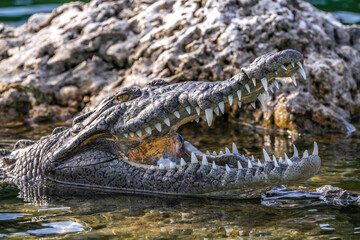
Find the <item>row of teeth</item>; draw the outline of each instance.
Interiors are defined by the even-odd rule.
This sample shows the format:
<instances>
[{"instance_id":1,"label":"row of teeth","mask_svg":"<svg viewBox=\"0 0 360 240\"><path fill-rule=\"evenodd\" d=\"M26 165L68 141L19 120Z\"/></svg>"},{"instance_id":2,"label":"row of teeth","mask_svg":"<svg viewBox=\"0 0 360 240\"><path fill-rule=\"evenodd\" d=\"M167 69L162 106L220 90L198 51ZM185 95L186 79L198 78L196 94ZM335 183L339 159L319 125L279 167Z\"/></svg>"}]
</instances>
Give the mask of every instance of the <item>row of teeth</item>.
<instances>
[{"instance_id":1,"label":"row of teeth","mask_svg":"<svg viewBox=\"0 0 360 240\"><path fill-rule=\"evenodd\" d=\"M270 99L270 95L268 91L274 92L273 87L274 86L279 90L279 84L275 78L272 83L268 85L268 82L266 78L262 78L261 83L264 89L264 93L260 93L257 99L258 99L262 106L264 106L265 97L266 99ZM213 119L213 112L218 116L220 115L220 111L223 115L225 112L225 104L223 100L215 108L211 108L205 109L205 113L204 120L207 121L208 125L211 126ZM135 132L124 133L124 137L128 138L129 136L133 138L135 134L140 137L142 137L142 130L140 129ZM299 66L299 71L303 78L306 79L306 75L301 63L297 62L296 64ZM236 93L239 100L238 103L239 108L241 108L242 91L238 90ZM163 131L162 130L162 126L160 122L154 124L154 128L159 132ZM228 102L231 107L233 103L234 97L231 93L228 97ZM162 121L169 127L171 126L170 119L166 118ZM151 135L152 130L149 126L144 129L147 134ZM201 109L197 106L195 109L196 113L201 117ZM174 116L179 119L181 118L179 111L174 111ZM185 107L185 109L190 116L192 111L190 106ZM244 86L248 93L250 93L250 87L248 83ZM293 83L296 87L296 81L294 75L294 73L291 77ZM252 82L256 87L256 79L252 77ZM288 69L283 65L280 66L285 72ZM251 105L255 110L256 107L255 102L252 102ZM291 62L292 67L295 68L295 63ZM199 117L194 121L199 122ZM278 75L277 71L275 71L275 75Z\"/></svg>"},{"instance_id":2,"label":"row of teeth","mask_svg":"<svg viewBox=\"0 0 360 240\"><path fill-rule=\"evenodd\" d=\"M273 161L275 167L280 167L279 164L287 164L288 166L292 166L294 162L292 162L285 152L284 156L285 159L284 162L281 156L277 161L275 155L272 155L272 160L264 148L263 153L265 162L269 162ZM250 159L248 159L248 164L247 168L251 168L256 167L256 163L253 154L250 161ZM209 164L208 160L207 159L206 154L203 154L202 157L201 165L208 166ZM239 154L236 146L233 142L233 152L231 153L229 149L227 147L226 154ZM191 156L191 163L194 164L198 164L199 162L195 154L192 151ZM318 146L316 142L314 142L314 147L312 155L318 155ZM294 154L293 157L299 158L299 154L297 149L295 145L293 145L294 150ZM308 150L304 150L302 158L308 158L309 156ZM186 166L186 164L185 160L181 157L180 164L181 167ZM172 162L171 162L169 167L171 168L169 169L174 169L177 165ZM227 172L231 172L231 168L226 164L225 163L225 168ZM263 165L259 159L257 161L257 167L263 167ZM237 161L238 169L243 169L243 167L240 162L241 161ZM164 170L165 166L161 163L157 169ZM217 166L213 160L212 165L212 169L217 169ZM150 168L151 170L155 170L156 167L152 165ZM242 156L245 158L244 154Z\"/></svg>"}]
</instances>

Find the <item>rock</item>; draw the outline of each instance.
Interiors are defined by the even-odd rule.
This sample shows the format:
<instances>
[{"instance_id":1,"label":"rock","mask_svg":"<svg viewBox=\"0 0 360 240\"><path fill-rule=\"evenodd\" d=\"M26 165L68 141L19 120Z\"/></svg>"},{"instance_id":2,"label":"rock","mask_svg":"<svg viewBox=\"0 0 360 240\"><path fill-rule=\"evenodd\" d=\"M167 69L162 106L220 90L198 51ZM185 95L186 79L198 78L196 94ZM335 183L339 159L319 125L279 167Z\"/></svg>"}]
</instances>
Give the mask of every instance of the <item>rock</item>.
<instances>
[{"instance_id":1,"label":"rock","mask_svg":"<svg viewBox=\"0 0 360 240\"><path fill-rule=\"evenodd\" d=\"M0 119L0 124L12 126L22 125L25 120L26 116L29 114L29 110L31 105L29 97L26 93L16 90L18 89L11 88L2 94L1 93L0 102L0 115L2 116Z\"/></svg>"},{"instance_id":2,"label":"rock","mask_svg":"<svg viewBox=\"0 0 360 240\"><path fill-rule=\"evenodd\" d=\"M344 26L331 15L318 10L307 3L295 0L227 1L213 0L165 1L146 0L124 1L96 0L89 3L73 2L62 5L49 14L37 14L31 17L27 23L17 28L0 25L0 73L1 95L1 112L9 111L1 120L2 124L10 124L14 121L34 121L36 109L52 108L58 106L65 111L41 111L41 118L52 119L53 114L65 114L55 119L73 117L69 112L92 109L105 97L126 86L134 85L143 86L150 81L161 78L169 82L178 82L192 80L217 81L226 79L239 72L240 68L264 53L292 48L304 53L307 81L297 77L298 87L286 84L281 87L267 104L267 108L254 110L248 106L235 114L242 122L252 118L252 123L300 132L318 133L325 131L343 132L354 131L351 120L360 110L360 28L356 26ZM14 105L10 100L13 83L33 91L22 91L22 101Z\"/></svg>"},{"instance_id":3,"label":"rock","mask_svg":"<svg viewBox=\"0 0 360 240\"><path fill-rule=\"evenodd\" d=\"M324 185L324 186L317 188L316 191L317 193L321 193L321 199L327 203L327 204L341 206L346 206L355 201L359 201L360 198L353 196L347 191L337 187L334 187L330 185Z\"/></svg>"},{"instance_id":4,"label":"rock","mask_svg":"<svg viewBox=\"0 0 360 240\"><path fill-rule=\"evenodd\" d=\"M30 111L29 115L33 123L47 123L53 121L64 121L72 117L76 114L77 111L78 110L70 107L65 108L55 105L51 105L41 104L33 107Z\"/></svg>"}]
</instances>

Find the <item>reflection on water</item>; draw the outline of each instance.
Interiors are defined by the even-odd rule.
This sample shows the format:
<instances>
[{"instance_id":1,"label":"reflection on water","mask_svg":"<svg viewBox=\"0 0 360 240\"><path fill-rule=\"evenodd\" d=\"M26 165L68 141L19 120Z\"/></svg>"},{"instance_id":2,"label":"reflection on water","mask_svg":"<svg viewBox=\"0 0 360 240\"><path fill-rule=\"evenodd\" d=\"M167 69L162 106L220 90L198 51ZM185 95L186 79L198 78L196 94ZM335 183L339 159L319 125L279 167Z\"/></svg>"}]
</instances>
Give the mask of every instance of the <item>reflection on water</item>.
<instances>
[{"instance_id":1,"label":"reflection on water","mask_svg":"<svg viewBox=\"0 0 360 240\"><path fill-rule=\"evenodd\" d=\"M268 152L277 156L283 156L285 152L292 154L292 144L295 143L301 153L306 149L312 151L313 140L319 143L319 154L322 159L322 167L318 175L310 180L293 186L279 186L264 194L261 199L243 200L226 200L199 198L123 194L119 193L93 191L61 185L23 185L19 187L8 184L0 184L0 238L19 235L20 239L55 236L70 239L88 238L101 239L118 239L127 238L134 239L153 238L172 239L235 238L241 236L245 238L254 238L261 237L273 239L285 237L290 238L357 238L360 233L360 205L353 198L351 202L342 202L336 206L323 200L321 195L315 191L316 187L329 184L349 190L356 194L360 194L360 133L356 132L348 137L339 135L328 135L315 138L311 136L298 137L266 131L236 124L221 123L221 119L217 119L215 128L209 128L205 125L189 124L179 130L185 139L191 142L202 151L219 151L235 142L242 153L253 154L257 158L263 159L261 153L263 145ZM42 136L51 132L53 126L30 129L4 129L0 131L0 148L10 148L19 138L38 139Z\"/></svg>"}]
</instances>

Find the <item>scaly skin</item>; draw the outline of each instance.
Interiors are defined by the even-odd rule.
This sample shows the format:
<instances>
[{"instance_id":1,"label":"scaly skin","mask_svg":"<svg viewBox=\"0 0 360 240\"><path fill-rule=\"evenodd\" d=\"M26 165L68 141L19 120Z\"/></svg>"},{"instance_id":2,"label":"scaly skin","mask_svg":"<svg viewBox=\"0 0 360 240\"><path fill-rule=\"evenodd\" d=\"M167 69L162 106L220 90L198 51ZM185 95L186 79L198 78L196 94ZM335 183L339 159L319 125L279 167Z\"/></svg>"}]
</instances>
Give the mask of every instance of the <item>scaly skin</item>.
<instances>
[{"instance_id":1,"label":"scaly skin","mask_svg":"<svg viewBox=\"0 0 360 240\"><path fill-rule=\"evenodd\" d=\"M18 142L12 151L4 150L0 152L3 157L2 165L10 176L10 181L42 181L46 180L64 183L126 191L154 192L170 194L224 196L236 195L242 197L250 197L267 187L279 184L287 184L308 179L318 172L321 165L316 144L312 155L299 158L295 151L294 157L283 162L270 159L264 150L265 163L262 164L239 154L234 144L232 150L220 155L204 154L176 133L177 128L204 115L210 126L213 120L213 113L224 112L224 103L235 104L253 103L257 100L263 101L268 84L273 84L275 77L292 77L298 70L305 77L301 64L303 60L302 55L293 49L275 53L270 53L258 58L247 68L243 68L240 73L225 81L219 82L189 82L170 84L160 80L151 82L143 89L127 88L116 94L103 100L101 104L94 110L78 117L74 120L72 128L56 128L51 135L42 138L37 142L23 140Z\"/></svg>"}]
</instances>

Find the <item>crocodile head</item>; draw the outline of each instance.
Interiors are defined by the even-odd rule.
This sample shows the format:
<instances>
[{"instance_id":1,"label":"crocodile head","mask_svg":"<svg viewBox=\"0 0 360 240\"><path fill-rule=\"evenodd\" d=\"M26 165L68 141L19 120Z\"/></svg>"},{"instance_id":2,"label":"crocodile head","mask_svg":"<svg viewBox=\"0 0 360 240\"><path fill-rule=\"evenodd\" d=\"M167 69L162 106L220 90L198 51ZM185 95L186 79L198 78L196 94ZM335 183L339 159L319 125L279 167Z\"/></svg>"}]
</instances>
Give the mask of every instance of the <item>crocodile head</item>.
<instances>
[{"instance_id":1,"label":"crocodile head","mask_svg":"<svg viewBox=\"0 0 360 240\"><path fill-rule=\"evenodd\" d=\"M72 128L67 131L55 131L52 138L59 138L60 140L52 144L51 151L47 151L45 159L49 159L44 173L48 179L56 181L134 191L159 192L173 194L194 194L223 196L248 190L261 189L265 187L305 180L313 176L319 170L320 162L315 143L313 155L305 154L301 159L296 152L291 159L287 158L282 161L271 159L264 149L264 162L257 162L239 153L235 144L223 153L215 154L203 153L177 133L177 129L188 122L204 118L210 127L216 115L224 113L226 105L251 103L254 107L257 99L262 105L270 87L277 86L276 78L291 77L295 82L294 73L299 72L305 77L302 66L303 58L301 54L293 49L280 52L267 54L256 59L249 67L241 69L240 73L225 81L217 82L187 82L171 84L161 80L154 81L141 89L135 87L123 89L118 93L103 100L96 109L75 119ZM42 141L50 141L50 137Z\"/></svg>"}]
</instances>

